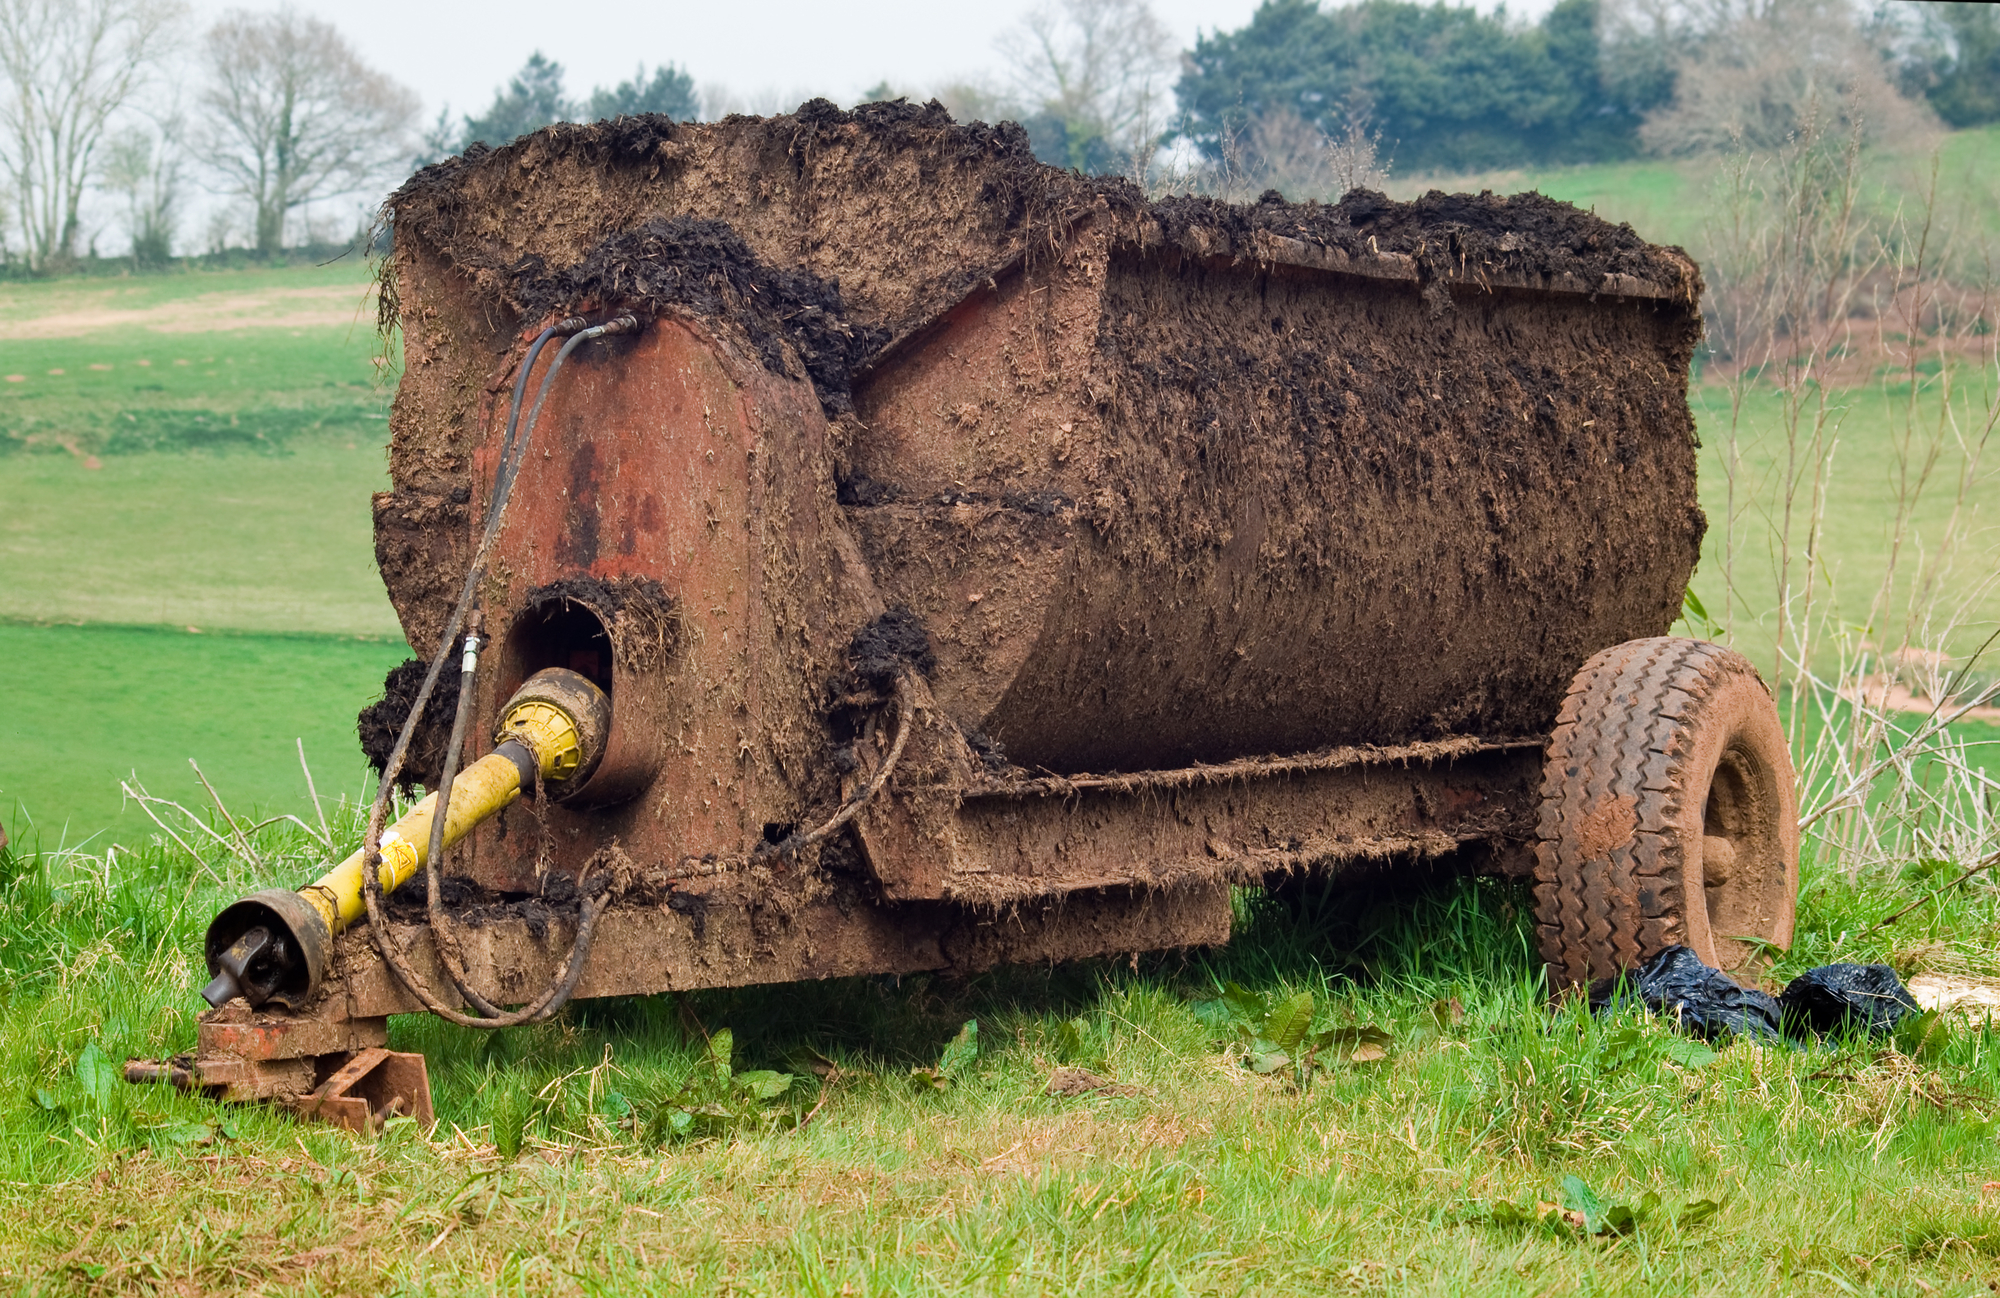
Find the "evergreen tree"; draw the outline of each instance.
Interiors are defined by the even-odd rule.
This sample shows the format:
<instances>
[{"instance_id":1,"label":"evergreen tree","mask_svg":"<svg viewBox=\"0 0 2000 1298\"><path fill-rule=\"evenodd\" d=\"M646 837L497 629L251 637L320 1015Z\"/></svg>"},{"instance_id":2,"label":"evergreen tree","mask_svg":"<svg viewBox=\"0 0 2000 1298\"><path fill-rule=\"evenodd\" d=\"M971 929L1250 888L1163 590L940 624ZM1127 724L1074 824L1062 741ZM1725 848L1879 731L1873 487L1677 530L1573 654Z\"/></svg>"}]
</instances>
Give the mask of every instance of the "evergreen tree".
<instances>
[{"instance_id":1,"label":"evergreen tree","mask_svg":"<svg viewBox=\"0 0 2000 1298\"><path fill-rule=\"evenodd\" d=\"M658 66L649 80L643 63L632 80L623 82L612 88L598 88L592 93L588 114L594 119L606 119L624 115L659 114L679 120L696 120L699 116L699 105L692 76L671 64Z\"/></svg>"},{"instance_id":2,"label":"evergreen tree","mask_svg":"<svg viewBox=\"0 0 2000 1298\"><path fill-rule=\"evenodd\" d=\"M498 91L493 103L482 117L467 117L461 149L476 141L497 147L554 122L568 120L576 115L575 107L565 96L563 67L536 50L503 90Z\"/></svg>"},{"instance_id":3,"label":"evergreen tree","mask_svg":"<svg viewBox=\"0 0 2000 1298\"><path fill-rule=\"evenodd\" d=\"M1468 7L1372 0L1324 10L1312 0L1266 0L1242 30L1201 37L1176 90L1193 140L1212 156L1220 157L1263 116L1288 110L1329 135L1339 133L1356 102L1366 103L1399 170L1468 169L1546 160L1619 156L1633 151L1640 112L1607 89L1603 78L1598 0L1561 0L1538 25L1524 26Z\"/></svg>"}]
</instances>

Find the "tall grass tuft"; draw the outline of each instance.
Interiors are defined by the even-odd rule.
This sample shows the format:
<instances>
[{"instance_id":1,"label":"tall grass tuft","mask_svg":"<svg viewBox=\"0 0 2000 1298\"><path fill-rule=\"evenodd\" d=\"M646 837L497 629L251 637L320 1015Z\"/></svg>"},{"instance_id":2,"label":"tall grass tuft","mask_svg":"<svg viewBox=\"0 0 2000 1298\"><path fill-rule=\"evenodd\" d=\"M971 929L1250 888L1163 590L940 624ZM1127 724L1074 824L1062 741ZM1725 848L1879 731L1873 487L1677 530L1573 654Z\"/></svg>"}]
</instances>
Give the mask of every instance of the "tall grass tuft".
<instances>
[{"instance_id":1,"label":"tall grass tuft","mask_svg":"<svg viewBox=\"0 0 2000 1298\"><path fill-rule=\"evenodd\" d=\"M1859 122L1837 136L1815 108L1788 144L1773 155L1740 150L1720 174L1709 238L1711 377L1720 377L1730 398L1722 449L1726 502L1710 558L1721 566L1726 599L1713 621L1695 605L1695 628L1767 656L1759 663L1782 700L1798 774L1809 858L1857 883L1867 871L1894 872L1915 859L1972 867L2000 845L1995 813L2000 752L1961 723L2000 718L1999 629L1973 620L2000 583L2000 534L1990 513L1997 478L1990 445L2000 417L2000 343L1991 288L1967 287L1984 250L1959 245L1936 224L1937 162L1916 211L1867 201ZM1878 573L1840 573L1824 557L1831 494L1839 483L1851 412L1870 400L1887 410L1890 480L1878 485L1885 556ZM1776 419L1760 426L1745 410L1775 402Z\"/></svg>"}]
</instances>

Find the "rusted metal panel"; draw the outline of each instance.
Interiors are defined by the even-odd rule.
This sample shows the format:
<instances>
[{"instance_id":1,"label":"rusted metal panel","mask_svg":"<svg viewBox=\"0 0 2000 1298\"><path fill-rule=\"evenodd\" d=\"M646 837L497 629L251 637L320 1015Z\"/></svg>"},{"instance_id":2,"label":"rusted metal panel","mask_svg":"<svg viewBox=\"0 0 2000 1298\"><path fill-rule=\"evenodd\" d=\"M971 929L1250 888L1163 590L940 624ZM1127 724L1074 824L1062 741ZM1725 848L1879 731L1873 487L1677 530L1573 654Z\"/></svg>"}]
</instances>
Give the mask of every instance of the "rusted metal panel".
<instances>
[{"instance_id":1,"label":"rusted metal panel","mask_svg":"<svg viewBox=\"0 0 2000 1298\"><path fill-rule=\"evenodd\" d=\"M412 1118L421 1128L429 1129L435 1118L424 1056L417 1053L395 1052L380 1047L358 1051L344 1062L295 1108L300 1116L324 1121L366 1135L396 1116Z\"/></svg>"},{"instance_id":2,"label":"rusted metal panel","mask_svg":"<svg viewBox=\"0 0 2000 1298\"><path fill-rule=\"evenodd\" d=\"M1394 748L1356 749L1121 776L1048 777L967 783L947 824L924 823L921 800L899 793L883 799L855 822L865 858L890 899L941 899L989 905L1078 890L1125 886L1154 887L1187 879L1253 881L1274 870L1340 865L1359 860L1440 856L1472 843L1525 845L1533 840L1532 803L1541 772L1541 746L1533 740L1501 745L1456 741Z\"/></svg>"},{"instance_id":3,"label":"rusted metal panel","mask_svg":"<svg viewBox=\"0 0 2000 1298\"><path fill-rule=\"evenodd\" d=\"M463 871L488 888L523 893L540 887L539 858L572 875L610 841L648 867L717 852L741 852L762 840L766 825L800 821L808 799L836 793L817 692L840 643L866 618L867 591L856 590L823 523L838 516L824 453L825 420L809 384L773 375L728 337L689 321L663 317L641 333L580 349L552 388L496 549L485 607L502 640L498 668L482 677L468 757L477 752L503 700L539 665L525 653L518 627L538 607L578 604L603 614L614 643L612 662L599 665L614 704L607 755L578 800L540 809L518 805L479 838ZM638 644L602 604L639 589L658 592L665 615ZM504 431L505 404L493 405L475 461L490 480Z\"/></svg>"},{"instance_id":4,"label":"rusted metal panel","mask_svg":"<svg viewBox=\"0 0 2000 1298\"><path fill-rule=\"evenodd\" d=\"M722 886L709 894L679 892L670 904L618 904L605 912L577 994L585 998L947 969L971 972L1005 962L1052 961L1226 942L1230 928L1229 886L1218 881L1192 881L1165 888L1098 890L992 908L916 903L890 907L870 904L851 882L832 895L779 914L748 890ZM574 923L559 914L532 924L521 916L500 915L456 927L471 983L496 1003L519 1003L545 988L568 951ZM369 935L360 931L341 938L345 985L312 1012L366 1017L421 1010L374 952ZM397 923L393 932L419 971L442 991L448 987L426 926Z\"/></svg>"}]
</instances>

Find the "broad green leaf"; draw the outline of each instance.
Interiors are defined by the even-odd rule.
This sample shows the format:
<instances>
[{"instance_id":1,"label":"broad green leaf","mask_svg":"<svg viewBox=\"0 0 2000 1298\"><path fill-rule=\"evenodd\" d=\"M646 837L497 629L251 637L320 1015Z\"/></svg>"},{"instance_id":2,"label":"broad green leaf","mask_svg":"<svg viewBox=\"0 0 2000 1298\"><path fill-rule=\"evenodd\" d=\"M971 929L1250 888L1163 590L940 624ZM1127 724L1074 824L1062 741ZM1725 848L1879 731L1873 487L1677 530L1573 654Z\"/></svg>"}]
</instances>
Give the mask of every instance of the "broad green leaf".
<instances>
[{"instance_id":1,"label":"broad green leaf","mask_svg":"<svg viewBox=\"0 0 2000 1298\"><path fill-rule=\"evenodd\" d=\"M1675 1216L1676 1224L1684 1227L1699 1224L1717 1215L1722 1210L1723 1204L1713 1199L1700 1199L1686 1204Z\"/></svg>"},{"instance_id":2,"label":"broad green leaf","mask_svg":"<svg viewBox=\"0 0 2000 1298\"><path fill-rule=\"evenodd\" d=\"M1586 1232L1593 1235L1600 1233L1604 1222L1604 1215L1607 1205L1584 1181L1572 1174L1563 1178L1563 1207L1584 1215Z\"/></svg>"},{"instance_id":3,"label":"broad green leaf","mask_svg":"<svg viewBox=\"0 0 2000 1298\"><path fill-rule=\"evenodd\" d=\"M708 1059L709 1066L718 1082L727 1084L732 1076L733 1034L729 1028L721 1028L709 1038Z\"/></svg>"},{"instance_id":4,"label":"broad green leaf","mask_svg":"<svg viewBox=\"0 0 2000 1298\"><path fill-rule=\"evenodd\" d=\"M950 1086L950 1079L942 1074L939 1069L924 1067L911 1068L911 1081L919 1090L928 1092L947 1090Z\"/></svg>"},{"instance_id":5,"label":"broad green leaf","mask_svg":"<svg viewBox=\"0 0 2000 1298\"><path fill-rule=\"evenodd\" d=\"M1290 1056L1282 1051L1271 1051L1259 1053L1253 1053L1246 1057L1246 1062L1253 1071L1267 1075L1288 1066L1291 1062Z\"/></svg>"},{"instance_id":6,"label":"broad green leaf","mask_svg":"<svg viewBox=\"0 0 2000 1298\"><path fill-rule=\"evenodd\" d=\"M119 1075L119 1070L110 1058L104 1054L94 1041L84 1047L75 1064L75 1074L85 1094L98 1109L109 1108Z\"/></svg>"},{"instance_id":7,"label":"broad green leaf","mask_svg":"<svg viewBox=\"0 0 2000 1298\"><path fill-rule=\"evenodd\" d=\"M60 1101L52 1092L45 1088L38 1088L34 1093L33 1097L36 1104L45 1111L54 1112L58 1111L61 1107Z\"/></svg>"},{"instance_id":8,"label":"broad green leaf","mask_svg":"<svg viewBox=\"0 0 2000 1298\"><path fill-rule=\"evenodd\" d=\"M1303 1044L1313 1051L1344 1055L1352 1063L1372 1063L1383 1059L1394 1039L1391 1033L1374 1025L1328 1029L1310 1035Z\"/></svg>"},{"instance_id":9,"label":"broad green leaf","mask_svg":"<svg viewBox=\"0 0 2000 1298\"><path fill-rule=\"evenodd\" d=\"M628 1097L617 1091L607 1091L603 1097L603 1107L605 1112L614 1118L620 1119L630 1116L634 1109Z\"/></svg>"},{"instance_id":10,"label":"broad green leaf","mask_svg":"<svg viewBox=\"0 0 2000 1298\"><path fill-rule=\"evenodd\" d=\"M1059 1053L1066 1061L1075 1062L1082 1060L1086 1051L1088 1024L1080 1016L1063 1021L1057 1028L1057 1044Z\"/></svg>"},{"instance_id":11,"label":"broad green leaf","mask_svg":"<svg viewBox=\"0 0 2000 1298\"><path fill-rule=\"evenodd\" d=\"M793 1075L767 1070L754 1070L737 1074L734 1080L737 1087L756 1099L765 1100L776 1098L790 1088L794 1080Z\"/></svg>"},{"instance_id":12,"label":"broad green leaf","mask_svg":"<svg viewBox=\"0 0 2000 1298\"><path fill-rule=\"evenodd\" d=\"M1224 983L1221 998L1234 1018L1253 1025L1260 1025L1265 1015L1264 998L1232 981Z\"/></svg>"},{"instance_id":13,"label":"broad green leaf","mask_svg":"<svg viewBox=\"0 0 2000 1298\"><path fill-rule=\"evenodd\" d=\"M963 1072L976 1062L978 1054L978 1026L976 1020L969 1020L945 1048L936 1070L943 1076L954 1077Z\"/></svg>"},{"instance_id":14,"label":"broad green leaf","mask_svg":"<svg viewBox=\"0 0 2000 1298\"><path fill-rule=\"evenodd\" d=\"M1663 1052L1668 1059L1685 1067L1694 1068L1706 1067L1720 1058L1719 1053L1701 1042L1692 1039L1676 1038L1666 1045Z\"/></svg>"},{"instance_id":15,"label":"broad green leaf","mask_svg":"<svg viewBox=\"0 0 2000 1298\"><path fill-rule=\"evenodd\" d=\"M1940 1056L1949 1042L1949 1029L1940 1011L1931 1011L1920 1014L1906 1014L1895 1028L1894 1039L1897 1049L1907 1057L1924 1062L1932 1062Z\"/></svg>"},{"instance_id":16,"label":"broad green leaf","mask_svg":"<svg viewBox=\"0 0 2000 1298\"><path fill-rule=\"evenodd\" d=\"M1503 1199L1487 1206L1483 1215L1488 1224L1507 1226L1533 1225L1541 1220L1541 1213L1532 1205L1524 1207Z\"/></svg>"},{"instance_id":17,"label":"broad green leaf","mask_svg":"<svg viewBox=\"0 0 2000 1298\"><path fill-rule=\"evenodd\" d=\"M169 1125L164 1129L164 1133L169 1140L177 1144L207 1145L215 1141L215 1130L205 1123L182 1122Z\"/></svg>"},{"instance_id":18,"label":"broad green leaf","mask_svg":"<svg viewBox=\"0 0 2000 1298\"><path fill-rule=\"evenodd\" d=\"M1314 1001L1310 992L1302 992L1282 1002L1271 1010L1264 1023L1263 1035L1280 1050L1288 1052L1294 1050L1305 1038L1309 1030L1314 1010Z\"/></svg>"}]
</instances>

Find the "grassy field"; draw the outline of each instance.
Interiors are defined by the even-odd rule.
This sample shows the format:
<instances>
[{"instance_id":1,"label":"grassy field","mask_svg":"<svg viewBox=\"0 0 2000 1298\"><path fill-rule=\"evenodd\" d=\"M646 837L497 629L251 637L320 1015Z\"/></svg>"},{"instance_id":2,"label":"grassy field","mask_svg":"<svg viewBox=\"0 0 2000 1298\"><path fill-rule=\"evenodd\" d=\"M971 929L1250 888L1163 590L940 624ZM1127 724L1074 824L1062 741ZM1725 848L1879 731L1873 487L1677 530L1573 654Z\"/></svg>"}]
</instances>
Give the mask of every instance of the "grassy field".
<instances>
[{"instance_id":1,"label":"grassy field","mask_svg":"<svg viewBox=\"0 0 2000 1298\"><path fill-rule=\"evenodd\" d=\"M1909 389L1892 386L1835 393L1840 422L1820 533L1814 540L1817 597L1836 610L1851 639L1897 647L1907 635L1916 643L1968 656L2000 626L2000 447L1989 453L1961 497L1954 474L1963 459L1947 454L1936 479L1909 513L1910 534L1890 596L1871 617L1893 538L1892 505L1905 466L1894 423ZM1777 628L1778 553L1771 541L1786 450L1779 401L1768 388L1751 388L1742 405L1735 500L1731 501L1728 475L1730 394L1718 385L1698 385L1690 393L1701 436L1700 491L1710 525L1692 587L1704 605L1767 676L1773 669ZM2000 377L1971 375L1957 407L1963 425L1975 429ZM1725 565L1723 548L1733 507L1737 554L1733 571ZM1959 543L1948 555L1939 546L1951 525L1957 510ZM1927 564L1940 599L1931 597L1917 581ZM1983 663L1987 678L2000 671L2000 659ZM1806 562L1795 557L1794 582ZM1924 614L1942 615L1926 626Z\"/></svg>"},{"instance_id":2,"label":"grassy field","mask_svg":"<svg viewBox=\"0 0 2000 1298\"><path fill-rule=\"evenodd\" d=\"M23 1293L1069 1293L1974 1293L2000 1282L2000 1035L1964 1022L1919 1040L1697 1050L1655 1022L1548 1010L1519 889L1449 877L1413 879L1402 892L1311 892L1287 905L1245 894L1230 948L947 979L864 980L574 1006L551 1024L483 1036L415 1017L392 1023L392 1045L428 1055L440 1125L427 1133L402 1120L371 1141L115 1080L119 1062L191 1046L202 927L227 899L312 874L326 850L284 824L259 835L260 870L206 846L164 845L116 788L134 770L153 793L204 806L191 755L236 811L311 813L293 742L302 737L339 840L358 837L353 714L405 652L371 566L366 495L383 484L384 401L361 268L351 265L0 287L0 656L33 685L0 710L0 794L17 850L0 858L0 1211L0 1288ZM1884 930L1875 921L1943 882L1936 863L1847 877L1832 863L1807 860L1798 938L1775 977L1834 959L1890 961L1901 970L2000 978L2000 889L1975 883ZM1849 403L1821 562L1846 601L1880 570L1891 448L1881 392ZM1695 242L1701 182L1684 168L1635 164L1527 178L1659 237ZM1233 981L1269 1006L1308 994L1315 1028L1356 1030L1308 1072L1250 1070L1217 995ZM1739 565L1732 631L1752 654L1767 653L1769 592L1752 553ZM1744 482L1767 481L1776 453L1770 402L1746 406ZM1705 504L1721 519L1718 391L1699 389ZM2000 176L2000 132L1949 138L1973 189ZM1088 1068L1117 1089L1063 1100L1044 1089L1057 1066ZM1596 1203L1634 1209L1634 1229L1600 1234L1559 1214ZM1713 612L1728 612L1712 551L1695 585ZM1990 556L1992 479L1975 492ZM935 1065L949 1084L919 1089L910 1070ZM2000 622L1989 587L1968 624Z\"/></svg>"},{"instance_id":3,"label":"grassy field","mask_svg":"<svg viewBox=\"0 0 2000 1298\"><path fill-rule=\"evenodd\" d=\"M1609 221L1628 223L1649 241L1679 245L1700 254L1714 219L1711 198L1719 169L1712 161L1639 161L1539 169L1509 169L1463 176L1397 175L1393 170L1387 187L1390 196L1407 200L1433 187L1513 193L1533 189L1592 211ZM1934 142L1934 149L1880 154L1866 160L1862 200L1874 210L1917 210L1928 187L1933 153L1937 164L1937 227L1952 232L1968 249L1991 248L2000 237L2000 126L1946 133Z\"/></svg>"},{"instance_id":4,"label":"grassy field","mask_svg":"<svg viewBox=\"0 0 2000 1298\"><path fill-rule=\"evenodd\" d=\"M0 564L9 574L0 588L0 618L394 637L400 629L374 569L370 493L388 488L378 422L366 443L304 437L282 451L107 454L94 469L73 455L23 454L0 460Z\"/></svg>"},{"instance_id":5,"label":"grassy field","mask_svg":"<svg viewBox=\"0 0 2000 1298\"><path fill-rule=\"evenodd\" d=\"M582 1006L541 1027L482 1037L429 1020L396 1020L391 1044L428 1054L441 1124L428 1134L401 1120L372 1141L111 1080L115 1060L183 1048L190 1039L197 933L214 904L253 882L226 858L146 850L102 862L52 856L17 863L1 890L0 1203L16 1226L0 1236L0 1272L16 1292L803 1293L1459 1294L1972 1293L2000 1273L1999 1035L1960 1026L1921 1043L1695 1049L1654 1021L1546 1011L1518 892L1445 878L1395 894L1332 893L1288 907L1245 899L1237 941L1224 951L998 973L966 982L863 980ZM1859 889L1814 872L1786 973L1832 957L2000 972L2000 893L1964 890L1886 932L1863 931L1906 895L1894 879ZM1369 1050L1341 1046L1311 1072L1254 1073L1213 1000L1229 981L1272 1003L1308 993L1316 1027L1376 1028ZM1547 1211L1585 1203L1578 1188L1639 1213L1630 1233L1596 1235ZM1045 1093L1057 1066L1083 1067L1122 1090L1063 1100ZM274 880L312 859L309 844L269 834ZM918 1088L910 1070L949 1062L947 1089ZM976 1022L976 1052L947 1046ZM733 1034L725 1073L714 1042Z\"/></svg>"},{"instance_id":6,"label":"grassy field","mask_svg":"<svg viewBox=\"0 0 2000 1298\"><path fill-rule=\"evenodd\" d=\"M408 655L402 641L317 635L195 634L169 628L42 626L0 622L0 655L24 681L53 680L57 686L16 690L0 728L9 757L0 766L0 807L6 808L9 835L22 845L75 846L93 839L133 844L157 832L136 806L124 805L118 782L135 777L150 793L204 809L210 801L187 763L194 758L234 812L311 813L296 743L303 741L321 795L363 798L373 790L353 732L356 712L380 695L384 673Z\"/></svg>"}]
</instances>

